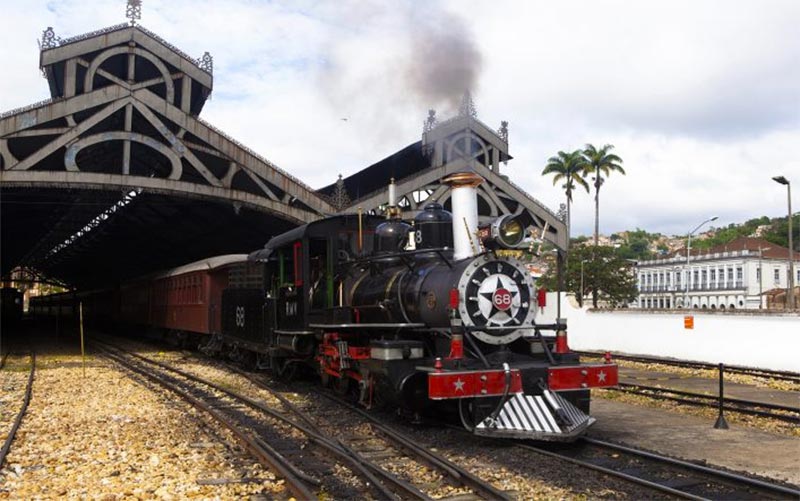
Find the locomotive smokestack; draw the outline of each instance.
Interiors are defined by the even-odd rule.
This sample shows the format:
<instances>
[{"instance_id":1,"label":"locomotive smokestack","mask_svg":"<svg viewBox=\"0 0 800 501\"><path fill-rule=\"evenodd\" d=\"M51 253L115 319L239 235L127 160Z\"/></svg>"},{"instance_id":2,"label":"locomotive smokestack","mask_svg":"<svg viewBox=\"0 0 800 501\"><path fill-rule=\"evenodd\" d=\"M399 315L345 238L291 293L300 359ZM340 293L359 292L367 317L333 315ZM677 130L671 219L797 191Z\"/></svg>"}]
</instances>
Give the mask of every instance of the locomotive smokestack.
<instances>
[{"instance_id":1,"label":"locomotive smokestack","mask_svg":"<svg viewBox=\"0 0 800 501\"><path fill-rule=\"evenodd\" d=\"M394 178L390 178L390 183L388 187L388 205L387 209L386 214L387 219L396 219L400 217L400 211L397 205L396 186Z\"/></svg>"},{"instance_id":2,"label":"locomotive smokestack","mask_svg":"<svg viewBox=\"0 0 800 501\"><path fill-rule=\"evenodd\" d=\"M396 187L394 178L390 178L390 183L388 189L388 206L391 208L397 206L396 197Z\"/></svg>"},{"instance_id":3,"label":"locomotive smokestack","mask_svg":"<svg viewBox=\"0 0 800 501\"><path fill-rule=\"evenodd\" d=\"M451 195L453 222L454 260L464 259L475 255L480 247L476 233L478 228L477 187L485 180L477 174L469 172L461 172L449 176L442 181L452 187Z\"/></svg>"}]
</instances>

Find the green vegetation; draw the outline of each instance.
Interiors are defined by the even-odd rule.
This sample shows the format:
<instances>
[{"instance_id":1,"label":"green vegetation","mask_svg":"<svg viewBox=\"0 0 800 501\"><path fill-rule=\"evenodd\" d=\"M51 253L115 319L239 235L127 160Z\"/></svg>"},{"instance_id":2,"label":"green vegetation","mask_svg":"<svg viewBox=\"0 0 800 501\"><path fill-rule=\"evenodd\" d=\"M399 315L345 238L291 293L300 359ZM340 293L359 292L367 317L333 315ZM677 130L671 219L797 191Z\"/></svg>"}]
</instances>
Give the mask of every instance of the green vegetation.
<instances>
[{"instance_id":1,"label":"green vegetation","mask_svg":"<svg viewBox=\"0 0 800 501\"><path fill-rule=\"evenodd\" d=\"M720 245L724 245L740 237L745 237L750 236L756 231L759 226L770 225L762 234L762 238L770 242L783 247L788 247L788 217L770 219L766 216L761 217L748 220L744 223L740 224L733 223L723 228L716 229L713 236L709 238L701 240L693 240L692 244L693 248L706 249ZM795 215L793 221L793 238L796 249L800 235L800 215Z\"/></svg>"},{"instance_id":2,"label":"green vegetation","mask_svg":"<svg viewBox=\"0 0 800 501\"><path fill-rule=\"evenodd\" d=\"M588 184L583 177L587 163L580 150L576 150L568 153L560 150L557 155L549 158L547 164L542 172L542 175L554 174L553 181L554 186L558 181L564 180L562 187L565 191L567 202L567 235L569 235L570 221L570 208L572 200L572 194L577 185L583 187L589 193L589 188Z\"/></svg>"},{"instance_id":3,"label":"green vegetation","mask_svg":"<svg viewBox=\"0 0 800 501\"><path fill-rule=\"evenodd\" d=\"M625 171L621 165L622 160L618 155L609 152L615 147L613 145L607 144L598 149L593 144L586 144L583 154L585 161L583 177L591 176L595 190L595 212L594 245L598 246L599 230L599 192L602 185L612 172L618 172L625 175Z\"/></svg>"},{"instance_id":4,"label":"green vegetation","mask_svg":"<svg viewBox=\"0 0 800 501\"><path fill-rule=\"evenodd\" d=\"M627 239L620 236L617 237L621 242L617 250L620 256L625 259L642 260L651 259L655 257L654 253L650 251L650 244L663 237L658 233L649 233L644 230L638 228L634 231L627 232ZM662 247L665 247L662 243Z\"/></svg>"},{"instance_id":5,"label":"green vegetation","mask_svg":"<svg viewBox=\"0 0 800 501\"><path fill-rule=\"evenodd\" d=\"M770 218L763 216L762 217L749 220L742 224L737 224L733 223L723 228L719 228L714 231L714 235L709 238L693 240L692 244L693 248L704 249L726 244L740 237L746 237L752 235L760 225L764 225L771 224ZM787 240L786 228L784 228L784 240Z\"/></svg>"},{"instance_id":6,"label":"green vegetation","mask_svg":"<svg viewBox=\"0 0 800 501\"><path fill-rule=\"evenodd\" d=\"M636 279L633 268L634 263L622 257L616 248L604 246L597 247L591 246L579 246L572 248L565 272L565 290L574 293L582 307L583 296L592 296L593 307L597 307L599 299L606 301L612 306L625 305L637 296ZM553 262L546 274L539 279L539 284L551 290L557 290L556 266ZM583 294L580 293L583 286Z\"/></svg>"}]
</instances>

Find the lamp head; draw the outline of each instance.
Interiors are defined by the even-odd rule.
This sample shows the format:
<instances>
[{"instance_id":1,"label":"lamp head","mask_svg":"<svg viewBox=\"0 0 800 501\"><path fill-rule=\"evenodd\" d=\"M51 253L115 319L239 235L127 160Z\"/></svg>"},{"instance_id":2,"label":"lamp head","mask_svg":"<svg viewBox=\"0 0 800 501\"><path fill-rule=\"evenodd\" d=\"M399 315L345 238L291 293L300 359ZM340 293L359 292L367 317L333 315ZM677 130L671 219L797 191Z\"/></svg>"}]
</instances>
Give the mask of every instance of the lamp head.
<instances>
[{"instance_id":1,"label":"lamp head","mask_svg":"<svg viewBox=\"0 0 800 501\"><path fill-rule=\"evenodd\" d=\"M713 216L715 217L710 218L709 222L712 222L717 220L718 218L718 216Z\"/></svg>"},{"instance_id":2,"label":"lamp head","mask_svg":"<svg viewBox=\"0 0 800 501\"><path fill-rule=\"evenodd\" d=\"M772 178L772 179L780 184L784 185L788 185L791 183L783 176L776 176Z\"/></svg>"}]
</instances>

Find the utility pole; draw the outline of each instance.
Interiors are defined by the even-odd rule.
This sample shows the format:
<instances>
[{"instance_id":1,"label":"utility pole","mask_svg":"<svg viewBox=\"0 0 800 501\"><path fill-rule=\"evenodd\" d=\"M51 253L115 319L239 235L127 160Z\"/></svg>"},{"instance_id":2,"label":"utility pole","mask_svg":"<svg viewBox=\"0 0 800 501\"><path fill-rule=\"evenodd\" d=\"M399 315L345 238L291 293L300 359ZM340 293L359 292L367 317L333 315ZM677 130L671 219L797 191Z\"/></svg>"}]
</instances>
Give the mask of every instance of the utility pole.
<instances>
[{"instance_id":1,"label":"utility pole","mask_svg":"<svg viewBox=\"0 0 800 501\"><path fill-rule=\"evenodd\" d=\"M786 311L793 311L795 303L794 300L794 271L793 248L792 221L791 196L791 185L789 180L783 176L775 176L772 179L780 184L787 186L788 214L788 244L789 248L788 261L788 270L787 293L787 298Z\"/></svg>"},{"instance_id":2,"label":"utility pole","mask_svg":"<svg viewBox=\"0 0 800 501\"><path fill-rule=\"evenodd\" d=\"M687 277L686 275L686 280L684 296L684 308L687 308L689 284L690 271L689 266L690 259L691 239L692 235L700 229L704 225L710 222L712 222L718 219L716 215L699 224L696 228L689 233L687 237L686 269Z\"/></svg>"}]
</instances>

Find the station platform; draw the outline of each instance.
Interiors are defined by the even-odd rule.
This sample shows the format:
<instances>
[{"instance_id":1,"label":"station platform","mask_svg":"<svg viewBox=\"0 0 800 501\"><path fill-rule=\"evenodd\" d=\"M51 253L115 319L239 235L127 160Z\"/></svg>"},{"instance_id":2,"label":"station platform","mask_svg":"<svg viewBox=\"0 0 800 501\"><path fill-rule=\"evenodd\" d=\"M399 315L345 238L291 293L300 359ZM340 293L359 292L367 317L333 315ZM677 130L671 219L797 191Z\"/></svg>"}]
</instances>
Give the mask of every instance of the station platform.
<instances>
[{"instance_id":1,"label":"station platform","mask_svg":"<svg viewBox=\"0 0 800 501\"><path fill-rule=\"evenodd\" d=\"M672 372L663 372L619 366L619 382L624 383L660 387L699 393L717 397L719 386L718 379L705 378L682 375ZM775 404L800 408L800 392L778 390L733 382L724 381L724 397L742 399L762 403Z\"/></svg>"},{"instance_id":2,"label":"station platform","mask_svg":"<svg viewBox=\"0 0 800 501\"><path fill-rule=\"evenodd\" d=\"M747 472L800 486L800 438L766 432L732 424L729 430L717 430L713 428L715 420L681 414L593 397L591 414L598 420L587 433L591 437L637 447L690 461L704 461L708 464L741 472Z\"/></svg>"}]
</instances>

